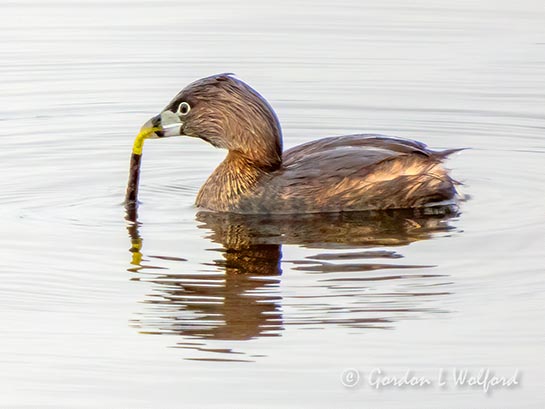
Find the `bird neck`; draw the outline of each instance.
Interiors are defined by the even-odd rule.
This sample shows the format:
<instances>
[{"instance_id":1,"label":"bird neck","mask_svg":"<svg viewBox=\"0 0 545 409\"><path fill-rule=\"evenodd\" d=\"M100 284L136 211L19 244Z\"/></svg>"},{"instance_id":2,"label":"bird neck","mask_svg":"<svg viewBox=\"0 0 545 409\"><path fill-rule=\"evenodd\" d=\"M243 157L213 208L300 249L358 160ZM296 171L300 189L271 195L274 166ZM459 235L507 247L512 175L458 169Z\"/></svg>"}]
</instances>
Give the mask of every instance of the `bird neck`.
<instances>
[{"instance_id":1,"label":"bird neck","mask_svg":"<svg viewBox=\"0 0 545 409\"><path fill-rule=\"evenodd\" d=\"M230 151L225 159L215 170L210 176L200 190L197 196L196 205L209 210L224 212L232 211L236 209L237 205L255 186L262 177L275 170L281 165L263 166L248 159L245 155L235 151Z\"/></svg>"},{"instance_id":2,"label":"bird neck","mask_svg":"<svg viewBox=\"0 0 545 409\"><path fill-rule=\"evenodd\" d=\"M232 138L237 142L231 146L228 146L229 152L225 162L231 163L236 166L240 166L244 168L262 168L270 171L278 169L282 163L282 138L279 128L275 127L260 129L252 128L248 126L249 129L245 129L238 138Z\"/></svg>"}]
</instances>

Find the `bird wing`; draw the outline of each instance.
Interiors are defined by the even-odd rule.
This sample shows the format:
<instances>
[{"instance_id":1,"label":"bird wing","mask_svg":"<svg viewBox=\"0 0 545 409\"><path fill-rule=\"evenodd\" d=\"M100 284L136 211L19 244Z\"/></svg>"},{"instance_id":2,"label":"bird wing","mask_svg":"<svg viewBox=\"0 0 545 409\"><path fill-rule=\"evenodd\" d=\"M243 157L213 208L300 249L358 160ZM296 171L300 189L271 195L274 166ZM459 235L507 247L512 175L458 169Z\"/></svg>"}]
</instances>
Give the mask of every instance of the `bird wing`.
<instances>
[{"instance_id":1,"label":"bird wing","mask_svg":"<svg viewBox=\"0 0 545 409\"><path fill-rule=\"evenodd\" d=\"M428 156L434 152L429 150L425 144L417 141L407 139L390 137L376 134L356 134L354 135L349 135L329 137L299 145L284 152L283 157L284 165L288 166L311 154L328 152L344 148L359 148L372 150L373 148L393 153L419 153Z\"/></svg>"},{"instance_id":2,"label":"bird wing","mask_svg":"<svg viewBox=\"0 0 545 409\"><path fill-rule=\"evenodd\" d=\"M286 210L291 211L297 202L303 211L328 211L378 209L421 206L427 203L451 199L455 194L454 182L441 165L441 161L453 151L434 152L421 143L411 140L374 135L352 135L327 138L307 143L285 151L283 157L283 170L269 182L269 195L274 193L278 200L276 206L281 212L282 202L286 203Z\"/></svg>"}]
</instances>

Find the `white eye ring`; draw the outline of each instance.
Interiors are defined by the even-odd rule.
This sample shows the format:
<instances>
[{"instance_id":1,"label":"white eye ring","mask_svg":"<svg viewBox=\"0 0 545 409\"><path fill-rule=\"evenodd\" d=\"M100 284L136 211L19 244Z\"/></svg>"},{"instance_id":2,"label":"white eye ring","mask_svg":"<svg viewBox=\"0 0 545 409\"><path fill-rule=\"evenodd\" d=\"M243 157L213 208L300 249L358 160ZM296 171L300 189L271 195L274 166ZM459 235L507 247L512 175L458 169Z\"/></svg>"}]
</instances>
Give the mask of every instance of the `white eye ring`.
<instances>
[{"instance_id":1,"label":"white eye ring","mask_svg":"<svg viewBox=\"0 0 545 409\"><path fill-rule=\"evenodd\" d=\"M191 108L191 106L186 102L184 101L180 103L177 110L177 114L182 116L186 115L190 112Z\"/></svg>"}]
</instances>

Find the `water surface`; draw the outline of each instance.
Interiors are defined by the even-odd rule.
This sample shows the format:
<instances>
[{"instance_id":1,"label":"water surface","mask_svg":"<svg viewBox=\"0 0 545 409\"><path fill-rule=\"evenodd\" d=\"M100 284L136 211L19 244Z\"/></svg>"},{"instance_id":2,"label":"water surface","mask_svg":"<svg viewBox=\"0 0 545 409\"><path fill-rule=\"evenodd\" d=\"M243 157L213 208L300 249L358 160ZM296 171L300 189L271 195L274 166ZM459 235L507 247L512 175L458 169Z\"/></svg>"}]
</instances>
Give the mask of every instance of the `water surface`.
<instances>
[{"instance_id":1,"label":"water surface","mask_svg":"<svg viewBox=\"0 0 545 409\"><path fill-rule=\"evenodd\" d=\"M498 2L395 1L283 2L255 5L241 1L169 2L3 2L0 42L1 205L2 210L0 312L3 325L0 346L2 407L204 407L227 407L542 408L544 371L545 149L545 10L540 1ZM197 190L225 153L196 140L176 138L145 143L138 227L127 224L122 204L132 141L141 124L156 113L189 81L219 72L234 72L264 94L281 117L286 147L329 135L370 132L420 139L435 148L470 147L447 162L471 199L462 204L459 214L429 216L404 212L271 219L237 218L199 213L192 205ZM490 368L501 376L521 372L521 385L484 394L482 390L450 387L372 389L363 380L375 367L394 375L408 370L432 376L441 368ZM355 389L344 387L340 376L348 367L360 370L362 381Z\"/></svg>"}]
</instances>

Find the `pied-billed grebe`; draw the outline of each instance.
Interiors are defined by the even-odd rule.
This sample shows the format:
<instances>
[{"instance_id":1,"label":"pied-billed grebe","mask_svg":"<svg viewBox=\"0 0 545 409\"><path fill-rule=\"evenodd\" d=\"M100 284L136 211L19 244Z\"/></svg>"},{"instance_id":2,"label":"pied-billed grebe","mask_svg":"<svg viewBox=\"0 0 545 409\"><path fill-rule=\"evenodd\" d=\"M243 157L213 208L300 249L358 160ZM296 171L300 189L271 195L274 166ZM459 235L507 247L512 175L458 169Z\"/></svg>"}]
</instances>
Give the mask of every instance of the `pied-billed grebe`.
<instances>
[{"instance_id":1,"label":"pied-billed grebe","mask_svg":"<svg viewBox=\"0 0 545 409\"><path fill-rule=\"evenodd\" d=\"M434 203L452 200L456 197L455 182L441 165L442 160L456 150L432 151L420 142L377 135L350 135L325 138L307 143L282 152L282 138L280 124L272 108L262 96L248 85L230 74L219 74L195 81L183 89L160 114L150 119L141 129L142 143L145 138L184 136L200 138L216 147L227 149L228 153L224 161L218 166L199 191L196 201L197 206L211 211L250 214L283 214L356 211L382 209L423 207ZM133 152L141 153L141 144L136 143Z\"/></svg>"}]
</instances>

